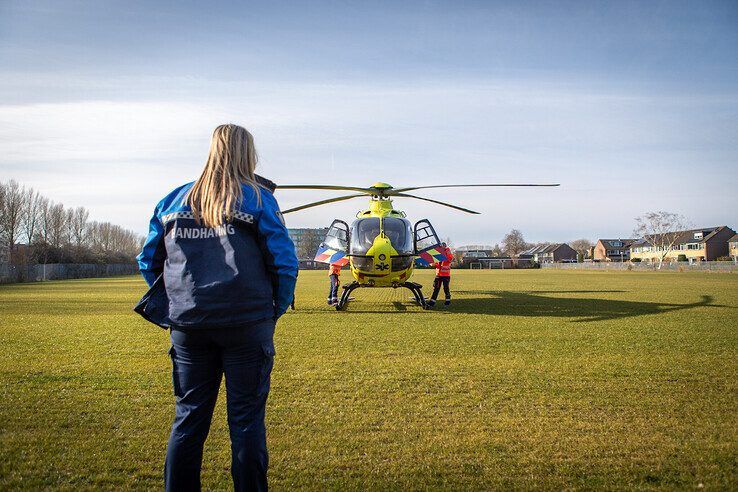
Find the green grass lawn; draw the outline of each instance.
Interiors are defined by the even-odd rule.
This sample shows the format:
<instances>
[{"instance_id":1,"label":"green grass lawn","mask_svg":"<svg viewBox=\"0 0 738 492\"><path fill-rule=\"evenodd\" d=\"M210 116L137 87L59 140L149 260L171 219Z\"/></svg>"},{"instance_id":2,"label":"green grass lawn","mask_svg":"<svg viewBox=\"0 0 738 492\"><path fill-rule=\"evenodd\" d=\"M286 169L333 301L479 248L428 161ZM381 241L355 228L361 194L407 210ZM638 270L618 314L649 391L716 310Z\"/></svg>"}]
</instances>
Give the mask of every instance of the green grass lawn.
<instances>
[{"instance_id":1,"label":"green grass lawn","mask_svg":"<svg viewBox=\"0 0 738 492\"><path fill-rule=\"evenodd\" d=\"M296 310L282 317L276 335L277 356L267 414L271 485L276 489L427 489L472 490L506 488L680 488L736 489L738 485L738 280L737 274L535 271L455 271L452 282L455 297L452 308L426 312L411 304L409 290L358 290L346 313L325 306L326 272L301 272ZM0 489L161 488L163 459L173 411L168 334L134 315L130 309L146 288L138 277L0 286ZM230 489L230 453L224 403L221 397L205 452L203 482L205 489ZM433 275L426 270L413 278L429 287Z\"/></svg>"}]
</instances>

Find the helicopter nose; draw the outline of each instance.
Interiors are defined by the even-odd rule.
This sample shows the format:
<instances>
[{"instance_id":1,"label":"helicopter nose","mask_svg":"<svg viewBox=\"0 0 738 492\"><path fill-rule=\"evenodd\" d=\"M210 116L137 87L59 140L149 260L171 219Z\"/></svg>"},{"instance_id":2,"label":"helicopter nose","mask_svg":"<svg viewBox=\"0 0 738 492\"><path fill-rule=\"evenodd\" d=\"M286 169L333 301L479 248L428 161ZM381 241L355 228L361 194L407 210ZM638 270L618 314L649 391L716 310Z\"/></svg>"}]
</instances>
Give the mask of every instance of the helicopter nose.
<instances>
[{"instance_id":1,"label":"helicopter nose","mask_svg":"<svg viewBox=\"0 0 738 492\"><path fill-rule=\"evenodd\" d=\"M378 235L374 242L373 248L374 258L374 269L379 273L390 273L391 267L391 242L385 237Z\"/></svg>"}]
</instances>

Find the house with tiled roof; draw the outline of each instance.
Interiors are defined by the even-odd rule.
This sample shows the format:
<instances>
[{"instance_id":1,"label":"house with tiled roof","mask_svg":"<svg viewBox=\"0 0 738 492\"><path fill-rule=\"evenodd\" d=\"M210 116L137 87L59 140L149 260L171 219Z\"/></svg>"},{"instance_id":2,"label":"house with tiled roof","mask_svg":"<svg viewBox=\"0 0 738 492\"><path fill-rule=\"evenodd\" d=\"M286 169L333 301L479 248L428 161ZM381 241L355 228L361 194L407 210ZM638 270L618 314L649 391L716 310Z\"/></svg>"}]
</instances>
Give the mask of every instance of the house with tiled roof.
<instances>
[{"instance_id":1,"label":"house with tiled roof","mask_svg":"<svg viewBox=\"0 0 738 492\"><path fill-rule=\"evenodd\" d=\"M735 231L726 226L703 228L680 231L671 251L665 256L664 261L676 261L682 254L688 261L713 261L722 256L728 256L728 241L736 235ZM630 253L631 259L639 259L643 261L658 261L664 251L658 247L658 240L655 245L645 239L640 239L631 244Z\"/></svg>"},{"instance_id":2,"label":"house with tiled roof","mask_svg":"<svg viewBox=\"0 0 738 492\"><path fill-rule=\"evenodd\" d=\"M734 261L738 261L738 234L736 234L728 240L728 246L729 250L728 254L732 257Z\"/></svg>"},{"instance_id":3,"label":"house with tiled roof","mask_svg":"<svg viewBox=\"0 0 738 492\"><path fill-rule=\"evenodd\" d=\"M576 262L577 258L577 252L567 244L563 243L556 243L554 244L543 244L535 246L527 250L520 254L520 258L529 258L538 263L568 262L572 261Z\"/></svg>"},{"instance_id":4,"label":"house with tiled roof","mask_svg":"<svg viewBox=\"0 0 738 492\"><path fill-rule=\"evenodd\" d=\"M636 241L635 239L598 239L598 240L593 250L593 261L612 261L619 262L628 261L630 258L630 248L632 243Z\"/></svg>"}]
</instances>

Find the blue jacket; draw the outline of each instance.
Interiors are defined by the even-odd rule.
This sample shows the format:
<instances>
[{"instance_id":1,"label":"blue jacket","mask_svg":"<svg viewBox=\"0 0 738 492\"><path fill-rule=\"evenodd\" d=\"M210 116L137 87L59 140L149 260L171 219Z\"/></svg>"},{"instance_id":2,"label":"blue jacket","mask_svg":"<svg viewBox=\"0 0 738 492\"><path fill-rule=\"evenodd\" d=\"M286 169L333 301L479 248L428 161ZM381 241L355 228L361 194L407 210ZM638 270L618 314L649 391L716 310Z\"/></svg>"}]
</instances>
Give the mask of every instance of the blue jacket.
<instances>
[{"instance_id":1,"label":"blue jacket","mask_svg":"<svg viewBox=\"0 0 738 492\"><path fill-rule=\"evenodd\" d=\"M269 318L277 318L285 312L293 300L298 268L298 263L293 243L289 237L276 201L271 192L265 189L260 190L261 206L257 205L256 196L251 186L243 185L243 200L232 220L217 228L208 228L197 223L189 206L183 200L194 183L189 183L175 189L157 204L142 251L137 258L142 275L152 289L142 301L151 301L148 310L160 310L165 313L154 320L144 314L146 306L136 310L159 326L197 327L212 327L235 326Z\"/></svg>"}]
</instances>

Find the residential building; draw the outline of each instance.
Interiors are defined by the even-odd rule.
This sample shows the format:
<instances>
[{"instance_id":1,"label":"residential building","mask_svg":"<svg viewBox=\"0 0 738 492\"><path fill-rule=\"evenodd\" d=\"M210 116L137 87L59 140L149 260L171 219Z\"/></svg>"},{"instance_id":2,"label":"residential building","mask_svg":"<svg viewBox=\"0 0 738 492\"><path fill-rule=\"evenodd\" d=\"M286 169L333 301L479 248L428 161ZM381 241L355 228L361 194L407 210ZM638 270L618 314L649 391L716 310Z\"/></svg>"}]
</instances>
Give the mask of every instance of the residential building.
<instances>
[{"instance_id":1,"label":"residential building","mask_svg":"<svg viewBox=\"0 0 738 492\"><path fill-rule=\"evenodd\" d=\"M563 243L556 243L554 244L544 244L532 247L528 250L521 253L520 258L529 258L538 263L569 262L577 262L577 252L567 244Z\"/></svg>"},{"instance_id":2,"label":"residential building","mask_svg":"<svg viewBox=\"0 0 738 492\"><path fill-rule=\"evenodd\" d=\"M552 244L546 247L544 250L537 254L538 260L536 260L540 263L569 262L577 262L577 252L566 243L562 243L558 244Z\"/></svg>"},{"instance_id":3,"label":"residential building","mask_svg":"<svg viewBox=\"0 0 738 492\"><path fill-rule=\"evenodd\" d=\"M731 256L732 257L734 261L738 261L738 234L737 234L728 240L729 250L729 256Z\"/></svg>"},{"instance_id":4,"label":"residential building","mask_svg":"<svg viewBox=\"0 0 738 492\"><path fill-rule=\"evenodd\" d=\"M598 240L593 250L592 257L594 261L612 261L619 262L628 261L630 258L630 248L632 243L636 241L635 239L598 239Z\"/></svg>"},{"instance_id":5,"label":"residential building","mask_svg":"<svg viewBox=\"0 0 738 492\"><path fill-rule=\"evenodd\" d=\"M532 247L527 250L520 253L519 258L524 258L529 259L535 262L539 262L538 255L542 253L550 244L548 243L543 243Z\"/></svg>"},{"instance_id":6,"label":"residential building","mask_svg":"<svg viewBox=\"0 0 738 492\"><path fill-rule=\"evenodd\" d=\"M719 227L703 228L681 231L671 250L665 257L663 261L677 261L681 255L689 261L713 261L722 256L728 256L728 241L736 235L735 231L725 225ZM659 261L663 250L644 239L640 239L631 244L631 259L639 259L643 261Z\"/></svg>"}]
</instances>

